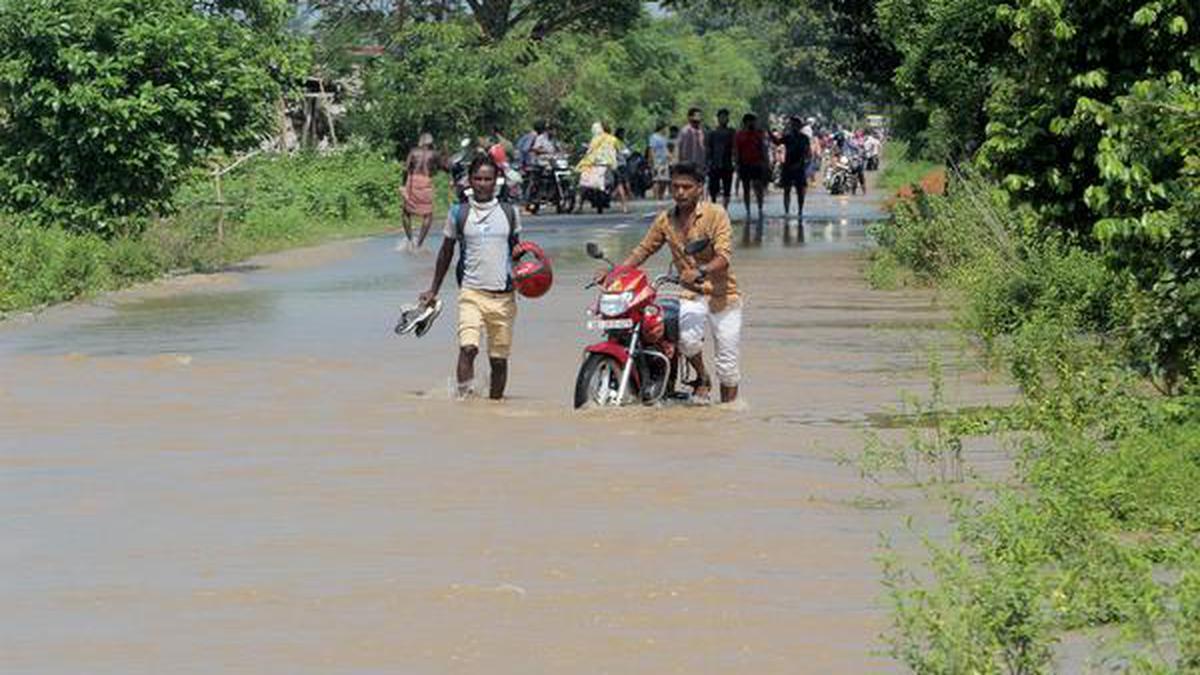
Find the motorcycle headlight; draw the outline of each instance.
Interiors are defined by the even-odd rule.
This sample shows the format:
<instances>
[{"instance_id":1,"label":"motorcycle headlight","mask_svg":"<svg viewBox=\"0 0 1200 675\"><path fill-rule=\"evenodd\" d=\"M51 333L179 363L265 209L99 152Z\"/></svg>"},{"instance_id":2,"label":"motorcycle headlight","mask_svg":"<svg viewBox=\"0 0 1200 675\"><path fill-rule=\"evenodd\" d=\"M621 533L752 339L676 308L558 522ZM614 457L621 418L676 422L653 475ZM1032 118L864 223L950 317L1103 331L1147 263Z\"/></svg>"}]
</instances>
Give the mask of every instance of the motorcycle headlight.
<instances>
[{"instance_id":1,"label":"motorcycle headlight","mask_svg":"<svg viewBox=\"0 0 1200 675\"><path fill-rule=\"evenodd\" d=\"M633 297L633 293L630 291L619 293L605 293L601 295L599 305L599 310L602 315L611 317L620 315L626 312Z\"/></svg>"}]
</instances>

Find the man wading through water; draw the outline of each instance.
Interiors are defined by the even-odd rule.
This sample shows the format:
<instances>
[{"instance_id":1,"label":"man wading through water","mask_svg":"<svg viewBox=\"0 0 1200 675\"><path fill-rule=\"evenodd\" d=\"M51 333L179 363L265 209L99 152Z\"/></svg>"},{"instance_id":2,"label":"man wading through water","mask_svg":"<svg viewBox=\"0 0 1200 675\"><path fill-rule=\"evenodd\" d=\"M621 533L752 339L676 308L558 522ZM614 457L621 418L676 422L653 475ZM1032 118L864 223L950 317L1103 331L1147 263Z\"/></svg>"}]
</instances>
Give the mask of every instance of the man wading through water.
<instances>
[{"instance_id":1,"label":"man wading through water","mask_svg":"<svg viewBox=\"0 0 1200 675\"><path fill-rule=\"evenodd\" d=\"M448 217L431 287L420 296L420 302L427 306L435 301L454 254L456 243L460 246L457 273L460 290L459 294L457 388L459 399L473 395L474 365L483 333L486 329L490 370L490 399L501 400L505 392L513 327L517 310L511 270L512 251L519 239L520 223L516 209L495 199L496 178L499 170L494 159L485 153L477 156L470 165L468 174L472 193L467 202L456 205Z\"/></svg>"},{"instance_id":2,"label":"man wading through water","mask_svg":"<svg viewBox=\"0 0 1200 675\"><path fill-rule=\"evenodd\" d=\"M732 230L729 217L724 208L713 202L701 202L705 185L703 170L695 164L680 163L671 168L671 190L676 207L660 212L644 238L623 263L628 266L639 266L665 244L669 249L687 291L680 301L680 350L697 372L699 382L692 393L696 399L705 400L710 394L711 382L703 361L702 350L706 327L712 329L715 345L715 369L720 384L721 402L732 402L737 398L740 379L739 360L739 345L742 322L742 303L730 265L732 257ZM686 244L703 239L711 241L708 248L694 256L686 255Z\"/></svg>"},{"instance_id":3,"label":"man wading through water","mask_svg":"<svg viewBox=\"0 0 1200 675\"><path fill-rule=\"evenodd\" d=\"M727 211L729 205L732 189L734 166L734 144L735 132L729 125L729 110L722 109L717 112L718 127L709 130L706 136L706 156L708 165L709 196L714 203L719 201Z\"/></svg>"}]
</instances>

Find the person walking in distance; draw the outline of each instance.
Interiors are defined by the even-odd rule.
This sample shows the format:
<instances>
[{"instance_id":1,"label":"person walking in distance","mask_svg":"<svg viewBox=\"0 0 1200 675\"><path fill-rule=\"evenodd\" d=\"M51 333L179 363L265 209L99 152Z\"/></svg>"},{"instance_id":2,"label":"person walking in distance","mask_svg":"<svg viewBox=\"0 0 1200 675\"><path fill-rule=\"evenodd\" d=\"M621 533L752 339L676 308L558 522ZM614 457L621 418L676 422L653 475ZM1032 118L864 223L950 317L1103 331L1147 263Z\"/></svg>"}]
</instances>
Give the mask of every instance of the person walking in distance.
<instances>
[{"instance_id":1,"label":"person walking in distance","mask_svg":"<svg viewBox=\"0 0 1200 675\"><path fill-rule=\"evenodd\" d=\"M811 152L810 138L802 132L803 122L799 116L791 116L787 130L776 143L783 147L784 153L780 182L783 189L785 217L790 214L791 191L795 190L797 202L797 218L802 221L807 185L806 171Z\"/></svg>"},{"instance_id":2,"label":"person walking in distance","mask_svg":"<svg viewBox=\"0 0 1200 675\"><path fill-rule=\"evenodd\" d=\"M702 168L687 162L672 166L671 189L675 205L659 213L642 240L622 263L628 266L638 266L665 245L669 249L686 291L680 302L680 351L697 372L698 380L693 390L693 398L706 401L711 392L711 381L703 361L702 351L706 329L712 329L715 345L715 368L720 387L721 401L727 403L737 399L740 381L739 346L742 323L742 301L731 266L733 249L731 224L727 212L715 202L702 202L705 185ZM687 244L708 239L709 247L693 256L687 253Z\"/></svg>"},{"instance_id":3,"label":"person walking in distance","mask_svg":"<svg viewBox=\"0 0 1200 675\"><path fill-rule=\"evenodd\" d=\"M473 395L474 365L483 334L486 329L490 370L490 399L502 400L506 386L513 330L517 309L512 276L512 252L518 241L521 228L518 212L509 204L500 202L495 195L498 166L489 154L484 153L475 157L468 170L472 194L467 202L458 204L448 216L431 286L419 298L424 306L435 302L457 245L460 249L456 273L460 288L458 302L458 332L457 389L460 399Z\"/></svg>"},{"instance_id":4,"label":"person walking in distance","mask_svg":"<svg viewBox=\"0 0 1200 675\"><path fill-rule=\"evenodd\" d=\"M656 131L650 135L647 146L650 157L652 169L653 196L656 201L661 201L664 197L670 184L669 169L671 163L669 142L667 138L662 132L664 125L660 123Z\"/></svg>"},{"instance_id":5,"label":"person walking in distance","mask_svg":"<svg viewBox=\"0 0 1200 675\"><path fill-rule=\"evenodd\" d=\"M402 222L405 233L406 241L396 249L404 248L409 251L421 250L432 224L434 208L434 189L432 178L441 165L431 133L421 133L417 146L411 150L406 159L404 181L402 191L404 202ZM418 237L414 243L412 220L414 216L422 219Z\"/></svg>"},{"instance_id":6,"label":"person walking in distance","mask_svg":"<svg viewBox=\"0 0 1200 675\"><path fill-rule=\"evenodd\" d=\"M735 133L733 147L733 157L737 170L738 179L742 190L747 218L750 217L751 192L752 188L757 200L759 220L762 220L765 188L770 172L768 159L770 148L766 133L757 127L757 116L748 112L742 119L742 128Z\"/></svg>"},{"instance_id":7,"label":"person walking in distance","mask_svg":"<svg viewBox=\"0 0 1200 675\"><path fill-rule=\"evenodd\" d=\"M733 161L734 131L729 125L729 110L722 109L717 112L718 126L708 131L706 139L706 153L708 165L709 194L713 202L720 201L724 209L728 209L732 188L734 165Z\"/></svg>"},{"instance_id":8,"label":"person walking in distance","mask_svg":"<svg viewBox=\"0 0 1200 675\"><path fill-rule=\"evenodd\" d=\"M676 162L681 164L685 163L692 164L704 171L707 165L705 131L703 127L703 115L699 108L694 107L688 110L688 124L679 133L676 148Z\"/></svg>"}]
</instances>

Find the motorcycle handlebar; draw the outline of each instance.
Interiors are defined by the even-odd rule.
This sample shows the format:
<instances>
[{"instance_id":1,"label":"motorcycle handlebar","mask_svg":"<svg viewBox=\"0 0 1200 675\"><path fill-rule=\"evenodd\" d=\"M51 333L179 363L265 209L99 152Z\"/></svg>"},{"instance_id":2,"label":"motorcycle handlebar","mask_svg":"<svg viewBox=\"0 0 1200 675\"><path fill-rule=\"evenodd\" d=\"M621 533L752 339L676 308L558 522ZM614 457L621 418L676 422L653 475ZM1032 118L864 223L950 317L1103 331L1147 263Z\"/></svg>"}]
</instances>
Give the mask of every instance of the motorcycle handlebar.
<instances>
[{"instance_id":1,"label":"motorcycle handlebar","mask_svg":"<svg viewBox=\"0 0 1200 675\"><path fill-rule=\"evenodd\" d=\"M654 283L656 287L664 283L684 286L684 283L678 275L668 274L664 274L655 278ZM585 291L601 284L601 280L594 279L584 286ZM700 283L704 281L706 277L705 273L700 275L697 279L695 283Z\"/></svg>"}]
</instances>

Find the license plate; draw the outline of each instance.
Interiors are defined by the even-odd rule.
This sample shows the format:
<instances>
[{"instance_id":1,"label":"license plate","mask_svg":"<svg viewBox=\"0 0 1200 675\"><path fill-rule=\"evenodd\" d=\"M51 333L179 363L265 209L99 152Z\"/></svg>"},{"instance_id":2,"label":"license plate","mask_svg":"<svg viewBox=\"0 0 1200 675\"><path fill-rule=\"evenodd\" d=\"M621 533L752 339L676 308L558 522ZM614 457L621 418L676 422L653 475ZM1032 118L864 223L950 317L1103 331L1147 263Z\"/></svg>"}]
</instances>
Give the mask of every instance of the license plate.
<instances>
[{"instance_id":1,"label":"license plate","mask_svg":"<svg viewBox=\"0 0 1200 675\"><path fill-rule=\"evenodd\" d=\"M632 319L624 318L626 319L590 320L586 323L589 330L608 330L627 329L632 327L633 323Z\"/></svg>"}]
</instances>

